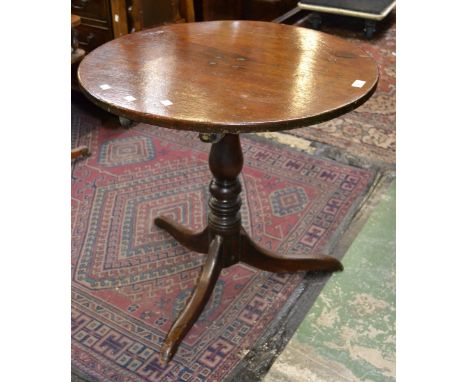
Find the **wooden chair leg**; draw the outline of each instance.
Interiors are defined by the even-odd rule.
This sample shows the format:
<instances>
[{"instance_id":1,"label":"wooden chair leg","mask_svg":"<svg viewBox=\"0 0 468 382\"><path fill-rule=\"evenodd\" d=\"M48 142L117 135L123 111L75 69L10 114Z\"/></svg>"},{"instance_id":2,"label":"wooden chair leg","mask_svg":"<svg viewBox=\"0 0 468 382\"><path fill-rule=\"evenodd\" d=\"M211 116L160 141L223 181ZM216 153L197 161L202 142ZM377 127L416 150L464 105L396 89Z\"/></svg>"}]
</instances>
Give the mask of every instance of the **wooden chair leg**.
<instances>
[{"instance_id":1,"label":"wooden chair leg","mask_svg":"<svg viewBox=\"0 0 468 382\"><path fill-rule=\"evenodd\" d=\"M184 337L196 321L203 310L211 295L222 268L221 252L223 240L221 236L216 235L212 241L209 247L207 258L195 288L186 306L177 319L171 328L161 348L161 361L164 365L172 358L178 346Z\"/></svg>"},{"instance_id":2,"label":"wooden chair leg","mask_svg":"<svg viewBox=\"0 0 468 382\"><path fill-rule=\"evenodd\" d=\"M323 255L291 256L282 256L263 248L258 245L251 239L242 227L240 234L241 246L241 252L238 260L257 268L272 272L284 272L307 271L324 271L331 272L344 270L340 261L330 256Z\"/></svg>"},{"instance_id":3,"label":"wooden chair leg","mask_svg":"<svg viewBox=\"0 0 468 382\"><path fill-rule=\"evenodd\" d=\"M181 244L190 250L201 253L208 253L209 244L209 240L208 227L199 232L195 232L186 228L168 217L160 216L155 219L156 226L165 230L172 236Z\"/></svg>"},{"instance_id":4,"label":"wooden chair leg","mask_svg":"<svg viewBox=\"0 0 468 382\"><path fill-rule=\"evenodd\" d=\"M194 22L195 20L194 0L182 0L179 4L180 11L181 15L186 21L187 22Z\"/></svg>"}]
</instances>

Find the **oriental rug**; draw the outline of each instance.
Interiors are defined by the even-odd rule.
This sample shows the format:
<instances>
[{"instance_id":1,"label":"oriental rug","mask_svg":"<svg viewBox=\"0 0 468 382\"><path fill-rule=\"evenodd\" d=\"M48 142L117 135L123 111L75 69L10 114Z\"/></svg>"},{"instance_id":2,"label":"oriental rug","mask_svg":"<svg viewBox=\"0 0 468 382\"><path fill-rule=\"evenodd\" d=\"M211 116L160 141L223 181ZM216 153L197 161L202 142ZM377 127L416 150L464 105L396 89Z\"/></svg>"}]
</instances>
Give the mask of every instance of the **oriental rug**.
<instances>
[{"instance_id":1,"label":"oriental rug","mask_svg":"<svg viewBox=\"0 0 468 382\"><path fill-rule=\"evenodd\" d=\"M395 164L396 136L396 12L395 10L386 19L378 23L377 31L371 40L364 39L362 31L363 25L363 20L347 17L322 14L323 21L321 30L352 41L370 55L378 64L380 77L377 89L373 96L363 105L352 112L327 122L304 128L292 130L288 133L310 140L338 147L358 156L391 164Z\"/></svg>"},{"instance_id":2,"label":"oriental rug","mask_svg":"<svg viewBox=\"0 0 468 382\"><path fill-rule=\"evenodd\" d=\"M306 280L320 280L321 274L290 273L272 274L241 264L225 269L204 312L184 340L173 360L165 368L158 362L160 346L171 325L187 301L196 282L204 256L187 250L166 233L152 224L158 214L168 215L192 229L200 229L206 224L207 186L211 178L207 163L209 145L201 143L195 133L174 131L140 124L131 129L101 127L97 119L72 108L73 145L87 145L92 153L91 157L75 161L72 170L72 367L84 378L95 381L205 381L242 380L242 365L252 348L272 333L278 332L277 319L298 302ZM321 252L333 255L334 243L346 228L366 194L374 178L371 171L337 163L247 135L241 138L244 155L244 168L241 176L243 205L241 211L244 226L259 245L286 254ZM302 304L305 312L310 308L312 300Z\"/></svg>"}]
</instances>

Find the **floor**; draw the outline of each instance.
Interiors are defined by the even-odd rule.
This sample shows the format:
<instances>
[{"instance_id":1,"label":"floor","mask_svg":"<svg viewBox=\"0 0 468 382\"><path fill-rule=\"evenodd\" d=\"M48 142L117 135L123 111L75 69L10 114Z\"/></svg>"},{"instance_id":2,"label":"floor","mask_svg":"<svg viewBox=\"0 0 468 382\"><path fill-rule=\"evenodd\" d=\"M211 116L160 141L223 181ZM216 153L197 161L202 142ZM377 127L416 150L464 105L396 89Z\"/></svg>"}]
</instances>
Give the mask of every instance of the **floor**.
<instances>
[{"instance_id":1,"label":"floor","mask_svg":"<svg viewBox=\"0 0 468 382\"><path fill-rule=\"evenodd\" d=\"M349 249L343 261L345 271L333 275L302 323L282 353L275 362L263 381L267 382L370 381L395 381L395 375L395 227L396 183L394 181Z\"/></svg>"}]
</instances>

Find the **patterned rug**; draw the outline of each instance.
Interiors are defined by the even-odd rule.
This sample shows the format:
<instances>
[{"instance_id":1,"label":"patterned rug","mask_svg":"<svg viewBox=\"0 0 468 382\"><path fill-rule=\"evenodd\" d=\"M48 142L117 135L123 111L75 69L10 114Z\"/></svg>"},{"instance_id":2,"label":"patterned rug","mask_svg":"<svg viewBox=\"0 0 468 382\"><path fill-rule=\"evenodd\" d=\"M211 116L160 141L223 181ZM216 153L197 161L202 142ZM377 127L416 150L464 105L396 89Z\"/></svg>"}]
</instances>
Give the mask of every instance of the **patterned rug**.
<instances>
[{"instance_id":1,"label":"patterned rug","mask_svg":"<svg viewBox=\"0 0 468 382\"><path fill-rule=\"evenodd\" d=\"M87 145L93 154L90 158L74 161L72 169L72 367L89 380L110 381L219 381L231 378L251 349L265 333L272 332L275 319L298 295L305 273L272 274L241 264L225 269L203 314L182 343L176 356L165 368L158 361L160 346L167 332L187 300L195 284L204 256L187 250L163 231L153 226L153 219L160 214L171 216L188 227L200 230L206 223L207 185L211 177L207 164L209 145L200 142L196 134L152 127L141 124L129 129L99 127L98 120L72 106L73 145ZM242 220L247 230L258 243L267 248L286 254L319 252L332 253L334 244L353 216L373 180L373 172L318 158L255 137L241 136L245 162L241 180L243 187Z\"/></svg>"},{"instance_id":2,"label":"patterned rug","mask_svg":"<svg viewBox=\"0 0 468 382\"><path fill-rule=\"evenodd\" d=\"M378 62L380 74L379 84L375 93L366 103L354 111L336 119L310 127L292 130L288 133L301 137L345 149L355 155L389 163L395 163L396 129L396 11L394 11L377 26L378 30L372 40L366 40L362 35L363 21L354 18L331 15L323 15L322 32L334 34L351 41L358 45Z\"/></svg>"}]
</instances>

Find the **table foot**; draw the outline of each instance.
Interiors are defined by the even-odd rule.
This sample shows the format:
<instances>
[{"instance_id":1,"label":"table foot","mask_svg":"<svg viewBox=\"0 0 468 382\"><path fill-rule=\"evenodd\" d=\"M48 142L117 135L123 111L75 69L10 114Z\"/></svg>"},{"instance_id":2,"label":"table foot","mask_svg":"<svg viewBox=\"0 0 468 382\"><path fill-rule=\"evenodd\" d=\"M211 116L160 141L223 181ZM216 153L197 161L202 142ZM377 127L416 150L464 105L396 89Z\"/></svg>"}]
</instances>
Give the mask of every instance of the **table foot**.
<instances>
[{"instance_id":1,"label":"table foot","mask_svg":"<svg viewBox=\"0 0 468 382\"><path fill-rule=\"evenodd\" d=\"M184 337L199 317L210 297L222 268L221 253L223 240L221 236L216 235L210 244L207 257L196 286L186 306L177 319L171 328L161 348L161 361L164 365L172 358L178 346Z\"/></svg>"},{"instance_id":2,"label":"table foot","mask_svg":"<svg viewBox=\"0 0 468 382\"><path fill-rule=\"evenodd\" d=\"M241 228L240 237L242 245L239 261L263 270L273 272L317 271L333 272L334 271L342 271L343 267L340 261L333 257L319 254L298 256L282 256L259 246L249 237L244 228Z\"/></svg>"},{"instance_id":3,"label":"table foot","mask_svg":"<svg viewBox=\"0 0 468 382\"><path fill-rule=\"evenodd\" d=\"M201 253L208 253L209 242L208 227L199 232L195 232L188 229L176 222L172 219L168 217L160 216L155 219L156 226L165 230L172 236L181 244L190 250Z\"/></svg>"}]
</instances>

